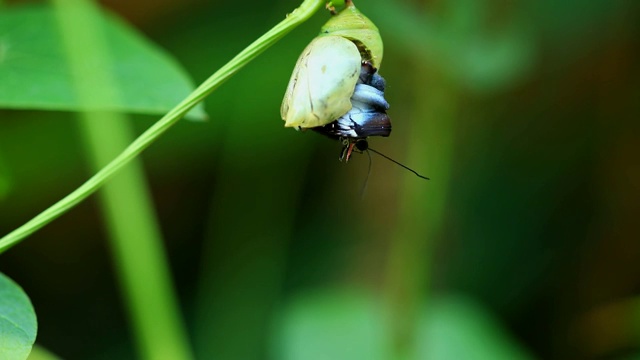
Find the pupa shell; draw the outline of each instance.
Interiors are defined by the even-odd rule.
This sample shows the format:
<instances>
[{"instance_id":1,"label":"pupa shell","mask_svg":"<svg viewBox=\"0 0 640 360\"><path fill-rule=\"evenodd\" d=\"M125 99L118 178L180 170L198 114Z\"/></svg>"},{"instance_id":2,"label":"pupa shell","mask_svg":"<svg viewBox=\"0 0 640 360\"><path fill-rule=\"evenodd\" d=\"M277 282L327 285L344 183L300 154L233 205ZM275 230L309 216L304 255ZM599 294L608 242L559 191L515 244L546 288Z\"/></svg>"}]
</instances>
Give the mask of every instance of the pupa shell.
<instances>
[{"instance_id":1,"label":"pupa shell","mask_svg":"<svg viewBox=\"0 0 640 360\"><path fill-rule=\"evenodd\" d=\"M285 122L285 127L293 127L308 128L326 125L349 111L352 107L350 98L353 93L360 72L361 60L360 52L353 42L341 36L321 36L314 39L305 49L298 60L289 83L281 108L281 115Z\"/></svg>"},{"instance_id":2,"label":"pupa shell","mask_svg":"<svg viewBox=\"0 0 640 360\"><path fill-rule=\"evenodd\" d=\"M360 12L350 0L347 7L338 14L329 19L322 27L320 36L326 35L337 36L341 36L354 42L358 47L362 56L362 61L369 61L375 68L379 69L383 58L383 43L378 29L373 22Z\"/></svg>"},{"instance_id":3,"label":"pupa shell","mask_svg":"<svg viewBox=\"0 0 640 360\"><path fill-rule=\"evenodd\" d=\"M377 27L356 8L352 1L346 1L346 6L341 12L334 16L321 28L321 32L304 50L297 62L290 80L281 108L281 115L286 127L307 128L319 127L330 123L346 113L352 108L351 97L353 95L360 71L361 64L366 62L378 69L382 60L383 50L382 41Z\"/></svg>"}]
</instances>

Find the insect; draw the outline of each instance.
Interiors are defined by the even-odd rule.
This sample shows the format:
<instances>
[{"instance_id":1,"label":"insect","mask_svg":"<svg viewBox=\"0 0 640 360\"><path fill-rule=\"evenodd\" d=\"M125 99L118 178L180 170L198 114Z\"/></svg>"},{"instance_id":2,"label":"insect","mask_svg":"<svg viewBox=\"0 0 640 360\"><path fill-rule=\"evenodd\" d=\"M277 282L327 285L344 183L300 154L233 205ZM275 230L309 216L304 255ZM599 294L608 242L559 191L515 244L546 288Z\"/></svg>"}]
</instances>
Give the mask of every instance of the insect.
<instances>
[{"instance_id":1,"label":"insect","mask_svg":"<svg viewBox=\"0 0 640 360\"><path fill-rule=\"evenodd\" d=\"M384 156L368 146L368 138L372 136L388 137L391 132L391 121L387 114L389 105L384 96L386 82L378 73L383 56L383 45L378 28L356 8L351 0L346 0L344 9L332 16L322 28L320 34L304 49L297 62L288 85L281 108L281 115L286 127L293 127L299 130L311 129L326 136L339 140L343 146L339 160L348 161L354 151L361 152L369 150ZM333 7L329 6L333 13Z\"/></svg>"},{"instance_id":2,"label":"insect","mask_svg":"<svg viewBox=\"0 0 640 360\"><path fill-rule=\"evenodd\" d=\"M389 136L391 132L391 123L386 111L390 108L384 96L385 80L380 76L369 62L364 62L362 66L360 75L351 98L352 107L348 112L329 124L319 127L312 128L312 130L341 141L344 146L339 159L348 161L354 149L365 152L368 148L368 143L366 139L370 136Z\"/></svg>"},{"instance_id":3,"label":"insect","mask_svg":"<svg viewBox=\"0 0 640 360\"><path fill-rule=\"evenodd\" d=\"M313 128L329 124L348 112L352 107L351 99L361 75L361 68L366 62L374 69L379 68L382 58L382 41L378 30L372 22L356 9L352 1L345 1L346 7L331 19L321 28L321 32L304 50L298 59L285 94L281 108L281 114L286 126L301 129Z\"/></svg>"}]
</instances>

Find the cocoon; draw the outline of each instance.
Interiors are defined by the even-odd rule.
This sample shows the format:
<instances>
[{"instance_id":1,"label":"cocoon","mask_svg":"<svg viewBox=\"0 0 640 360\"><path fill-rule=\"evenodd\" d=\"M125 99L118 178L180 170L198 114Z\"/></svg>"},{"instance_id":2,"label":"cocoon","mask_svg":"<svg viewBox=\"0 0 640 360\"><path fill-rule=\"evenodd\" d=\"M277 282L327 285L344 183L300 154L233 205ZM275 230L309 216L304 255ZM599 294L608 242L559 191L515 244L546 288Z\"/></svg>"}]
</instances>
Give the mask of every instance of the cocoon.
<instances>
[{"instance_id":1,"label":"cocoon","mask_svg":"<svg viewBox=\"0 0 640 360\"><path fill-rule=\"evenodd\" d=\"M346 1L346 7L331 19L321 28L321 32L304 50L298 60L294 69L281 106L281 115L286 127L294 127L299 129L312 128L326 125L336 120L351 110L353 106L351 98L358 82L363 64L369 64L376 71L380 66L383 55L383 44L377 27L357 9L352 1Z\"/></svg>"}]
</instances>

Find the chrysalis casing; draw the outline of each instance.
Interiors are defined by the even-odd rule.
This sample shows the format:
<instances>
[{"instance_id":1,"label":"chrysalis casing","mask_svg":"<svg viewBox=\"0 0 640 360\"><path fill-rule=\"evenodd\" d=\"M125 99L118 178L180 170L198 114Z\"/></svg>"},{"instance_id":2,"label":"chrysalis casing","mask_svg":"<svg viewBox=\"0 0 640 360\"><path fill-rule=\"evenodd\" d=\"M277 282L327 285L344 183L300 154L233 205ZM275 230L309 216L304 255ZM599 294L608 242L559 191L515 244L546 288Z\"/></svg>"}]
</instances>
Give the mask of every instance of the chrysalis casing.
<instances>
[{"instance_id":1,"label":"chrysalis casing","mask_svg":"<svg viewBox=\"0 0 640 360\"><path fill-rule=\"evenodd\" d=\"M384 81L377 71L383 58L383 44L377 27L356 8L352 1L346 1L346 7L331 19L321 28L321 32L303 51L297 62L290 80L281 108L281 115L287 127L294 127L298 129L313 129L323 134L341 139L349 149L346 155L347 161L357 140L364 140L369 136L388 136L392 128L386 110L390 107L384 98Z\"/></svg>"},{"instance_id":2,"label":"chrysalis casing","mask_svg":"<svg viewBox=\"0 0 640 360\"><path fill-rule=\"evenodd\" d=\"M354 43L340 36L325 36L315 38L307 47L299 58L290 81L281 109L281 114L287 127L310 128L324 125L336 119L350 110L352 106L350 99L358 79L361 63L359 50Z\"/></svg>"}]
</instances>

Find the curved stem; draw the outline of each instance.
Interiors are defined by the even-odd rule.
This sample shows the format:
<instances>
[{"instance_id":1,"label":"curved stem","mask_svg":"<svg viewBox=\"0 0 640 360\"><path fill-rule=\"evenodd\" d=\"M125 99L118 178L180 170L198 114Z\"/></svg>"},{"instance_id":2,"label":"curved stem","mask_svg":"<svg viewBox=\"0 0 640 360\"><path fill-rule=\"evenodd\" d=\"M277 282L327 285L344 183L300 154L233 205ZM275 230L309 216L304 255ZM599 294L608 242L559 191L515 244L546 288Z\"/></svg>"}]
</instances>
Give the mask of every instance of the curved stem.
<instances>
[{"instance_id":1,"label":"curved stem","mask_svg":"<svg viewBox=\"0 0 640 360\"><path fill-rule=\"evenodd\" d=\"M136 139L118 156L77 189L26 223L0 239L0 254L41 228L75 206L97 190L114 174L138 155L154 141L185 115L193 107L248 63L298 25L305 21L324 5L324 0L304 0L302 4L278 24L247 47L205 81L186 98Z\"/></svg>"}]
</instances>

